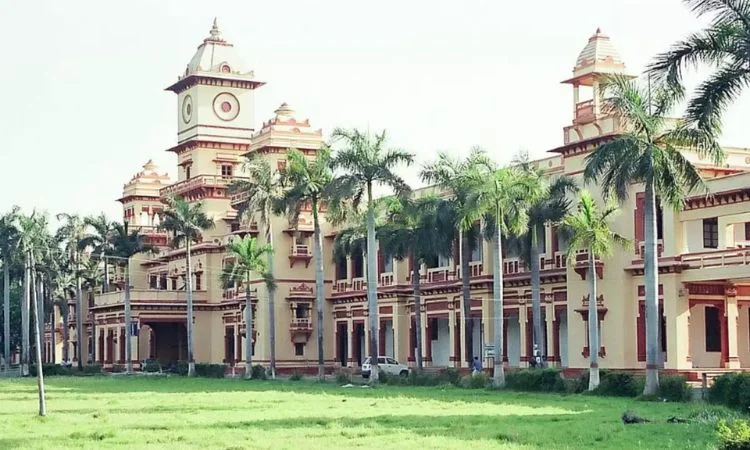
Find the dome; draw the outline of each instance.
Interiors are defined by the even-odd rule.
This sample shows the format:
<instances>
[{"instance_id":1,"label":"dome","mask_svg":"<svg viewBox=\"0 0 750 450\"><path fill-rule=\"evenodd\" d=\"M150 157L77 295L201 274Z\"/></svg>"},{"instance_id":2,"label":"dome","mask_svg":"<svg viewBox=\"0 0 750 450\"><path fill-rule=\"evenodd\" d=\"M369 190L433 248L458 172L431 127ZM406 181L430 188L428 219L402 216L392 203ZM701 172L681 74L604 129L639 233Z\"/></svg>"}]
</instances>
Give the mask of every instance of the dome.
<instances>
[{"instance_id":1,"label":"dome","mask_svg":"<svg viewBox=\"0 0 750 450\"><path fill-rule=\"evenodd\" d=\"M214 19L209 35L197 49L194 55L187 66L185 76L198 72L215 72L225 74L237 74L244 75L250 72L232 45L222 38L216 19Z\"/></svg>"},{"instance_id":2,"label":"dome","mask_svg":"<svg viewBox=\"0 0 750 450\"><path fill-rule=\"evenodd\" d=\"M595 33L589 40L587 44L580 53L577 59L575 67L576 71L582 68L599 63L604 63L610 65L624 67L624 63L619 54L612 44L609 37L603 34L598 27Z\"/></svg>"}]
</instances>

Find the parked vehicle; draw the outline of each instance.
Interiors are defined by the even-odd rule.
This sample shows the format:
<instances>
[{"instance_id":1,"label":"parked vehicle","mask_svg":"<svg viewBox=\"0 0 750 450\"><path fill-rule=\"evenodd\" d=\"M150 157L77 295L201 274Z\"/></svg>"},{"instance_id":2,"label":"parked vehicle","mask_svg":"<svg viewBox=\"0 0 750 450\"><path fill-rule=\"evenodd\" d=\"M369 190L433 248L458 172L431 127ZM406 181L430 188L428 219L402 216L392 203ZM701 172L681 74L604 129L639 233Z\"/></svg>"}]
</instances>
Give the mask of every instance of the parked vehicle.
<instances>
[{"instance_id":1,"label":"parked vehicle","mask_svg":"<svg viewBox=\"0 0 750 450\"><path fill-rule=\"evenodd\" d=\"M386 356L378 356L378 365L380 372L390 374L388 375L408 376L409 372L408 366L400 363L394 359ZM371 357L367 357L362 366L362 374L363 378L369 378L371 371Z\"/></svg>"}]
</instances>

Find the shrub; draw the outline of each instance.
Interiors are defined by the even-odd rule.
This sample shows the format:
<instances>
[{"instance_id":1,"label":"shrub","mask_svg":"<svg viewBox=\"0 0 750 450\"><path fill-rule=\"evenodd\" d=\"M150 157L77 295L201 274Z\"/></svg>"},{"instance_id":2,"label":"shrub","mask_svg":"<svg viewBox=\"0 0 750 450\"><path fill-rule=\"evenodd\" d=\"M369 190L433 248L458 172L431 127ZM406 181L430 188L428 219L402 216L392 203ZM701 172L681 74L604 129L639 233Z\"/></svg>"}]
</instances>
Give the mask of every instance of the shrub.
<instances>
[{"instance_id":1,"label":"shrub","mask_svg":"<svg viewBox=\"0 0 750 450\"><path fill-rule=\"evenodd\" d=\"M490 378L484 373L478 373L474 375L467 375L461 378L460 382L460 386L464 388L471 389L483 389L487 388L490 384Z\"/></svg>"},{"instance_id":2,"label":"shrub","mask_svg":"<svg viewBox=\"0 0 750 450\"><path fill-rule=\"evenodd\" d=\"M455 368L447 368L443 370L438 374L439 381L438 379L438 384L450 384L458 386L461 381L461 376L459 370Z\"/></svg>"},{"instance_id":3,"label":"shrub","mask_svg":"<svg viewBox=\"0 0 750 450\"><path fill-rule=\"evenodd\" d=\"M102 373L102 369L100 365L98 364L92 364L84 366L83 367L82 375L95 375L100 374Z\"/></svg>"},{"instance_id":4,"label":"shrub","mask_svg":"<svg viewBox=\"0 0 750 450\"><path fill-rule=\"evenodd\" d=\"M529 369L506 373L506 386L510 389L524 391L549 392L562 392L566 391L566 385L562 378L559 370L553 369Z\"/></svg>"},{"instance_id":5,"label":"shrub","mask_svg":"<svg viewBox=\"0 0 750 450\"><path fill-rule=\"evenodd\" d=\"M414 386L437 386L440 382L438 376L431 375L423 371L415 370L411 370L407 378L407 384Z\"/></svg>"},{"instance_id":6,"label":"shrub","mask_svg":"<svg viewBox=\"0 0 750 450\"><path fill-rule=\"evenodd\" d=\"M111 373L123 373L126 371L125 366L124 364L113 364L112 368L111 369Z\"/></svg>"},{"instance_id":7,"label":"shrub","mask_svg":"<svg viewBox=\"0 0 750 450\"><path fill-rule=\"evenodd\" d=\"M265 368L261 365L254 365L251 369L251 378L257 380L266 380L267 378L267 374Z\"/></svg>"},{"instance_id":8,"label":"shrub","mask_svg":"<svg viewBox=\"0 0 750 450\"><path fill-rule=\"evenodd\" d=\"M682 376L660 376L659 381L659 397L667 400L668 401L676 402L689 401L691 397L691 391L687 383L686 377Z\"/></svg>"},{"instance_id":9,"label":"shrub","mask_svg":"<svg viewBox=\"0 0 750 450\"><path fill-rule=\"evenodd\" d=\"M643 386L643 381L642 377L638 377L629 373L623 372L600 371L600 382L599 386L596 390L596 394L603 395L629 397L636 397L642 392Z\"/></svg>"},{"instance_id":10,"label":"shrub","mask_svg":"<svg viewBox=\"0 0 750 450\"><path fill-rule=\"evenodd\" d=\"M196 376L200 377L211 378L224 378L225 374L225 366L222 364L196 364L195 367Z\"/></svg>"},{"instance_id":11,"label":"shrub","mask_svg":"<svg viewBox=\"0 0 750 450\"><path fill-rule=\"evenodd\" d=\"M188 373L189 365L187 361L181 360L183 361L177 361L177 362L175 366L174 371L177 375L186 376Z\"/></svg>"},{"instance_id":12,"label":"shrub","mask_svg":"<svg viewBox=\"0 0 750 450\"><path fill-rule=\"evenodd\" d=\"M302 375L299 371L295 371L290 377L289 380L292 381L298 381L302 380L303 376Z\"/></svg>"},{"instance_id":13,"label":"shrub","mask_svg":"<svg viewBox=\"0 0 750 450\"><path fill-rule=\"evenodd\" d=\"M60 365L56 364L42 364L42 367L44 376L68 376L72 375L72 369L68 367L64 367ZM33 365L29 365L29 375L35 377L37 374L36 364L31 364Z\"/></svg>"},{"instance_id":14,"label":"shrub","mask_svg":"<svg viewBox=\"0 0 750 450\"><path fill-rule=\"evenodd\" d=\"M381 384L392 385L403 385L408 383L408 377L404 377L396 375L389 374L384 372L379 372L379 381Z\"/></svg>"},{"instance_id":15,"label":"shrub","mask_svg":"<svg viewBox=\"0 0 750 450\"><path fill-rule=\"evenodd\" d=\"M728 373L716 378L708 393L709 401L713 403L719 403L738 410L746 412L750 411L750 374L744 373Z\"/></svg>"},{"instance_id":16,"label":"shrub","mask_svg":"<svg viewBox=\"0 0 750 450\"><path fill-rule=\"evenodd\" d=\"M728 450L750 450L750 423L743 420L738 420L731 423L730 424L723 420L718 423L717 432L719 440L719 449Z\"/></svg>"},{"instance_id":17,"label":"shrub","mask_svg":"<svg viewBox=\"0 0 750 450\"><path fill-rule=\"evenodd\" d=\"M149 360L144 363L142 367L142 371L148 373L156 373L161 372L162 368L159 362L155 360Z\"/></svg>"},{"instance_id":18,"label":"shrub","mask_svg":"<svg viewBox=\"0 0 750 450\"><path fill-rule=\"evenodd\" d=\"M352 378L351 374L349 370L345 368L342 368L336 375L336 382L341 385L350 384L352 380Z\"/></svg>"}]
</instances>

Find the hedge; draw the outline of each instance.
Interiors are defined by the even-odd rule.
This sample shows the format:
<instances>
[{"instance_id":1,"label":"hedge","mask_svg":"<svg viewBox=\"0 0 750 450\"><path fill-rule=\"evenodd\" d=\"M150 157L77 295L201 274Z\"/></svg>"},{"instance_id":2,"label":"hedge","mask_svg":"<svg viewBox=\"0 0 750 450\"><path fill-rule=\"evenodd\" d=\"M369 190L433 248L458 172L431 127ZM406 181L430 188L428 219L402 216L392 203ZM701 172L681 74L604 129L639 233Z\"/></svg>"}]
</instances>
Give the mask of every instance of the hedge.
<instances>
[{"instance_id":1,"label":"hedge","mask_svg":"<svg viewBox=\"0 0 750 450\"><path fill-rule=\"evenodd\" d=\"M722 404L731 408L746 412L750 412L750 373L727 373L716 378L713 383L708 392L708 400L713 403Z\"/></svg>"}]
</instances>

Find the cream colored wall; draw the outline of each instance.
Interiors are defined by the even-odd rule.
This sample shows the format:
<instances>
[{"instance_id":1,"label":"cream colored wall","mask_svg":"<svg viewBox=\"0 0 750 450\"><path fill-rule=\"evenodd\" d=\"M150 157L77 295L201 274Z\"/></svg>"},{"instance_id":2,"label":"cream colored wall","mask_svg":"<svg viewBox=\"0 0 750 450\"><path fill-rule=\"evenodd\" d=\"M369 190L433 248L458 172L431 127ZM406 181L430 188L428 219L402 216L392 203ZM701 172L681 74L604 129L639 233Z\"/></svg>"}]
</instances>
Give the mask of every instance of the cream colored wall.
<instances>
[{"instance_id":1,"label":"cream colored wall","mask_svg":"<svg viewBox=\"0 0 750 450\"><path fill-rule=\"evenodd\" d=\"M249 142L247 130L233 130L227 127L244 128L253 128L255 124L254 115L254 101L253 90L226 86L195 85L178 95L177 102L178 141L183 141L201 134L219 134L227 137L211 137L216 140L230 142L239 140ZM213 102L216 96L224 92L230 93L236 97L240 106L240 112L233 121L225 121L216 116L214 111ZM183 98L188 95L192 96L193 111L191 121L186 124L183 120L182 113ZM223 127L219 133L201 130L203 125L218 127ZM197 124L198 127L187 130Z\"/></svg>"},{"instance_id":2,"label":"cream colored wall","mask_svg":"<svg viewBox=\"0 0 750 450\"><path fill-rule=\"evenodd\" d=\"M705 305L694 305L690 310L690 326L689 330L690 340L690 352L692 360L692 367L697 368L714 368L721 367L721 352L705 352Z\"/></svg>"},{"instance_id":3,"label":"cream colored wall","mask_svg":"<svg viewBox=\"0 0 750 450\"><path fill-rule=\"evenodd\" d=\"M740 360L740 367L750 367L750 304L745 303L740 305L739 310L738 325L738 330L737 334L738 338L738 353Z\"/></svg>"}]
</instances>

